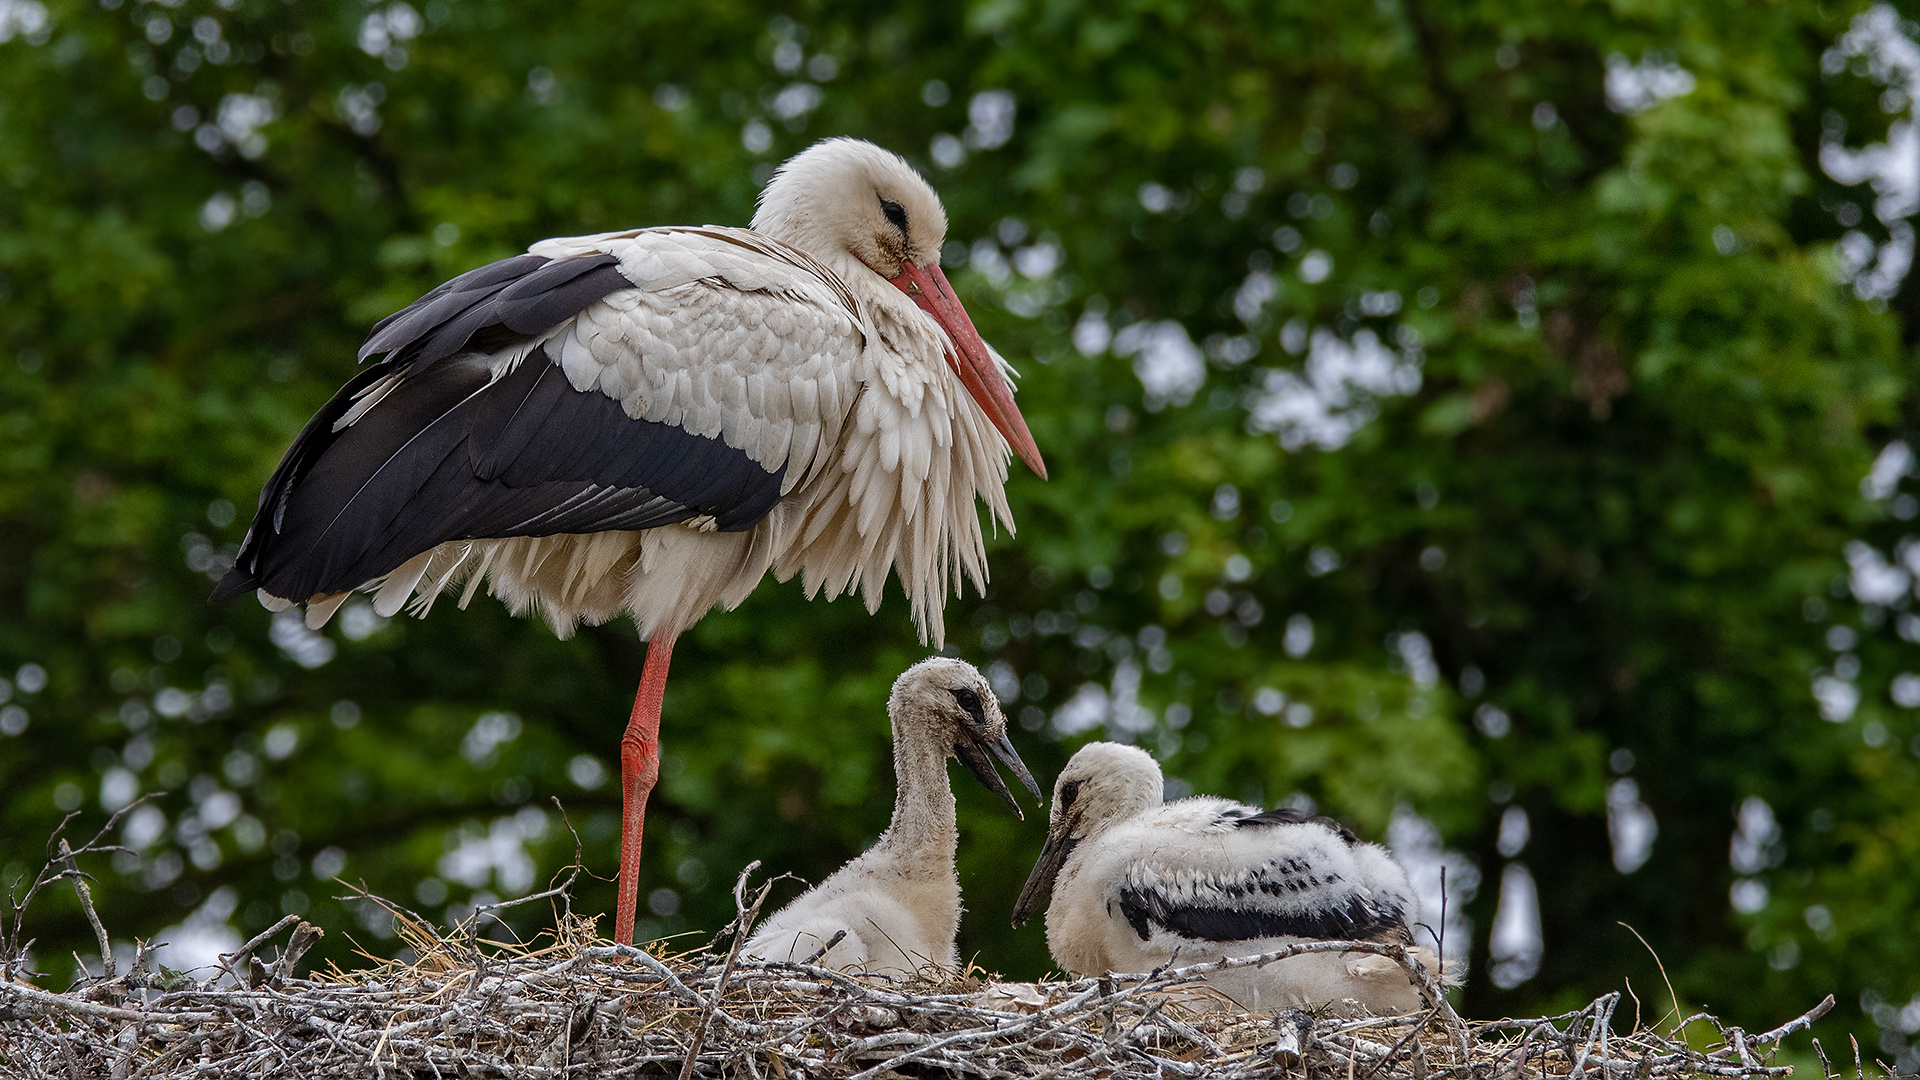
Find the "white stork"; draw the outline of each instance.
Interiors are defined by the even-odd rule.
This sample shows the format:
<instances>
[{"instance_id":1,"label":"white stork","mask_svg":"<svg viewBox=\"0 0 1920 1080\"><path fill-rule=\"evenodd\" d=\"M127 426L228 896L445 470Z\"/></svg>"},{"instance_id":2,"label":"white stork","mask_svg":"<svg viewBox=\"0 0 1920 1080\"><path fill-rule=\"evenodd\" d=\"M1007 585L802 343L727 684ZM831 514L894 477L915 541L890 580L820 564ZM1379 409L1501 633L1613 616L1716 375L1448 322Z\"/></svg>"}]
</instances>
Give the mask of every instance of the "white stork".
<instances>
[{"instance_id":1,"label":"white stork","mask_svg":"<svg viewBox=\"0 0 1920 1080\"><path fill-rule=\"evenodd\" d=\"M1383 848L1359 840L1337 822L1288 809L1267 810L1202 795L1164 803L1162 770L1152 756L1135 747L1097 741L1078 750L1056 781L1045 847L1014 908L1017 927L1047 898L1046 937L1055 962L1081 975L1146 972L1174 960L1182 967L1228 957L1255 955L1305 940L1361 940L1404 945L1430 970L1437 968L1431 950L1411 944L1419 904L1404 871ZM1207 984L1250 1010L1330 1006L1337 1012L1407 1013L1420 1007L1421 996L1400 966L1377 955L1322 953L1211 974Z\"/></svg>"},{"instance_id":2,"label":"white stork","mask_svg":"<svg viewBox=\"0 0 1920 1080\"><path fill-rule=\"evenodd\" d=\"M1044 479L1041 456L1012 397L1008 368L982 341L937 263L948 223L937 195L902 158L863 141L830 138L785 162L763 192L751 227L662 227L548 241L449 281L374 327L359 358L383 357L347 383L308 423L266 485L250 532L215 601L253 589L272 610L304 602L308 626L320 627L354 589L376 586L374 609L391 616L409 602L420 616L453 585L463 607L483 582L518 615L539 611L561 636L627 612L648 644L642 680L622 743L623 830L615 940L631 942L645 803L657 776L659 715L674 638L711 608L737 606L769 571L782 581L800 572L808 597L860 590L875 611L890 570L898 576L923 639L942 642L945 590L988 575L975 497L1012 530L1004 492L1011 446Z\"/></svg>"},{"instance_id":3,"label":"white stork","mask_svg":"<svg viewBox=\"0 0 1920 1080\"><path fill-rule=\"evenodd\" d=\"M771 960L802 960L818 954L827 966L905 976L934 965L952 971L959 967L956 940L962 906L955 864L957 837L955 802L946 767L948 757L956 757L1018 813L1020 809L988 756L1007 766L1037 801L1041 791L1008 739L1006 721L990 685L973 666L957 659L934 657L915 665L896 680L887 705L892 726L897 791L892 823L876 844L771 916L745 945L747 954Z\"/></svg>"}]
</instances>

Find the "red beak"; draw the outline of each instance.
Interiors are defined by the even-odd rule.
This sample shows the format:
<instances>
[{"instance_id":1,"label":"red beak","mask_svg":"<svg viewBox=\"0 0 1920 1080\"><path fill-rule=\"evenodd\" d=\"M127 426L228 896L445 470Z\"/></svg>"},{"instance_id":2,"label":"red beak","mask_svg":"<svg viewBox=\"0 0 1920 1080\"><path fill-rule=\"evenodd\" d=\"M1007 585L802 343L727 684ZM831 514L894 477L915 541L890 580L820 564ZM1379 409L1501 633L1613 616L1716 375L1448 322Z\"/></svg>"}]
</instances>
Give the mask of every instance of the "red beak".
<instances>
[{"instance_id":1,"label":"red beak","mask_svg":"<svg viewBox=\"0 0 1920 1080\"><path fill-rule=\"evenodd\" d=\"M1021 459L1043 480L1048 477L1040 452L1002 374L938 264L922 267L903 262L900 274L889 280L927 312L946 332L955 349L946 358L970 394Z\"/></svg>"}]
</instances>

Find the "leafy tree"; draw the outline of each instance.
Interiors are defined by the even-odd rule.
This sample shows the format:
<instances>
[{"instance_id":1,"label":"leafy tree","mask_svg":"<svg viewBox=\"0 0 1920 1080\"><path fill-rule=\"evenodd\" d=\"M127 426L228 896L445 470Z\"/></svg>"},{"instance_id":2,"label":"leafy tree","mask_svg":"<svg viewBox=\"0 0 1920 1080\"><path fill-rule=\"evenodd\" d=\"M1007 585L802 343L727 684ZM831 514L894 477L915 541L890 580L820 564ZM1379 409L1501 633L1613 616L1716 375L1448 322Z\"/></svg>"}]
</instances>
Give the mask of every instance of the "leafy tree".
<instances>
[{"instance_id":1,"label":"leafy tree","mask_svg":"<svg viewBox=\"0 0 1920 1080\"><path fill-rule=\"evenodd\" d=\"M984 334L1022 367L1021 401L1056 475L1011 483L1020 535L996 540L991 593L950 606L951 646L995 676L1043 778L1090 734L1143 741L1193 790L1317 805L1405 843L1428 820L1451 846L1470 1013L1538 1011L1634 980L1652 1019L1661 975L1624 922L1658 951L1676 993L1747 1024L1775 1022L1835 989L1844 1005L1820 1031L1854 1030L1912 1064L1898 1010L1918 990L1920 853L1918 684L1894 682L1920 632L1891 553L1914 512L1894 438L1913 422L1914 289L1903 282L1901 210L1864 215L1869 179L1821 161L1909 122L1906 77L1872 50L1911 32L1889 9L1848 5L1264 4L992 0L961 11L891 5L570 4L13 3L0 9L0 425L0 659L12 676L0 725L0 870L17 877L66 807L87 818L153 789L99 893L109 927L146 936L191 917L249 932L292 910L328 926L331 956L392 949L390 924L324 879L336 873L443 918L547 879L574 851L550 798L560 796L592 867L611 872L617 836L613 749L643 654L624 623L561 641L489 603L391 623L353 605L321 636L246 604L206 607L261 483L300 424L348 375L365 328L444 278L547 236L689 220L743 223L774 163L825 133L854 133L906 152L940 188L955 223L946 256ZM644 869L656 935L720 925L732 876L750 859L817 878L876 834L889 813L884 690L923 651L897 602L873 616L769 583L737 612L706 618L678 649ZM1016 977L1048 969L1042 937L1003 918L1040 835L961 780L966 954ZM1545 953L1489 947L1502 882L1523 865L1537 892ZM43 967L91 939L56 895L36 915ZM605 911L612 886L596 880L576 903Z\"/></svg>"}]
</instances>

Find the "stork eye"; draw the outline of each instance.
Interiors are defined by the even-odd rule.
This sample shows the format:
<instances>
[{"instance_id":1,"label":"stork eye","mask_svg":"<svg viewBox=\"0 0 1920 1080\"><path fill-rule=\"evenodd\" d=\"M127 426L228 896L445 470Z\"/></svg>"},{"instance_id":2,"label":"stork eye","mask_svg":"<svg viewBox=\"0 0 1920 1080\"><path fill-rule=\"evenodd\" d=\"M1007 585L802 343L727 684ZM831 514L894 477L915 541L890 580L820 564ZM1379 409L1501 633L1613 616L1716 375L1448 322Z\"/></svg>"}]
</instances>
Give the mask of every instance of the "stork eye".
<instances>
[{"instance_id":1,"label":"stork eye","mask_svg":"<svg viewBox=\"0 0 1920 1080\"><path fill-rule=\"evenodd\" d=\"M981 703L979 698L973 690L962 688L950 690L957 703L965 710L970 713L978 713L981 708Z\"/></svg>"},{"instance_id":2,"label":"stork eye","mask_svg":"<svg viewBox=\"0 0 1920 1080\"><path fill-rule=\"evenodd\" d=\"M1064 813L1071 809L1078 797L1082 783L1082 781L1077 779L1062 783L1057 794L1057 808L1059 812Z\"/></svg>"},{"instance_id":3,"label":"stork eye","mask_svg":"<svg viewBox=\"0 0 1920 1080\"><path fill-rule=\"evenodd\" d=\"M903 207L898 203L882 198L880 201L883 212L888 221L903 233L907 232L907 216Z\"/></svg>"}]
</instances>

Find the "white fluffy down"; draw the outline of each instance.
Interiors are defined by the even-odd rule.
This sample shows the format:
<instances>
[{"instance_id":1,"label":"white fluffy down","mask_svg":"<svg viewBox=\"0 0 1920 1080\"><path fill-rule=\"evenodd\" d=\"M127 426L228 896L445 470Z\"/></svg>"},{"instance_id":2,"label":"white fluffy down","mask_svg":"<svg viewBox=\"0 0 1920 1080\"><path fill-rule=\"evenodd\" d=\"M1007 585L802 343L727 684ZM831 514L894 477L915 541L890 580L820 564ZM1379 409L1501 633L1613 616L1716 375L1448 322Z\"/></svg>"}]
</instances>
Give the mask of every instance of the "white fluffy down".
<instances>
[{"instance_id":1,"label":"white fluffy down","mask_svg":"<svg viewBox=\"0 0 1920 1080\"><path fill-rule=\"evenodd\" d=\"M1124 918L1119 901L1123 891L1152 892L1175 904L1294 914L1336 908L1358 894L1397 905L1409 930L1418 919L1418 901L1402 868L1379 845L1349 844L1332 827L1311 822L1277 826L1236 826L1232 819L1258 814L1260 809L1205 795L1163 803L1160 767L1144 751L1098 742L1076 753L1056 784L1052 828L1070 827L1078 842L1060 867L1046 915L1047 943L1057 963L1080 974L1143 973L1169 963L1186 966L1233 956L1259 955L1302 939L1284 936L1213 942L1180 936L1156 925L1146 939ZM1421 1007L1421 996L1398 965L1385 958L1357 953L1305 955L1262 966L1208 975L1208 985L1253 1011L1300 1007L1340 1012L1405 1013ZM1291 861L1299 868L1295 881L1311 881L1313 886L1273 896L1251 886L1258 871ZM1078 780L1073 815L1062 821L1059 790ZM1412 950L1431 971L1438 967L1428 949Z\"/></svg>"},{"instance_id":2,"label":"white fluffy down","mask_svg":"<svg viewBox=\"0 0 1920 1080\"><path fill-rule=\"evenodd\" d=\"M955 861L958 837L954 801L946 764L956 741L955 704L949 688L967 688L977 693L996 736L1004 735L1005 723L989 684L970 664L937 656L912 667L896 681L889 703L898 789L892 823L875 845L764 921L744 948L747 954L765 959L802 961L825 949L839 931L846 935L817 962L842 970L860 970L900 976L933 969L958 969L956 941L962 907Z\"/></svg>"}]
</instances>

